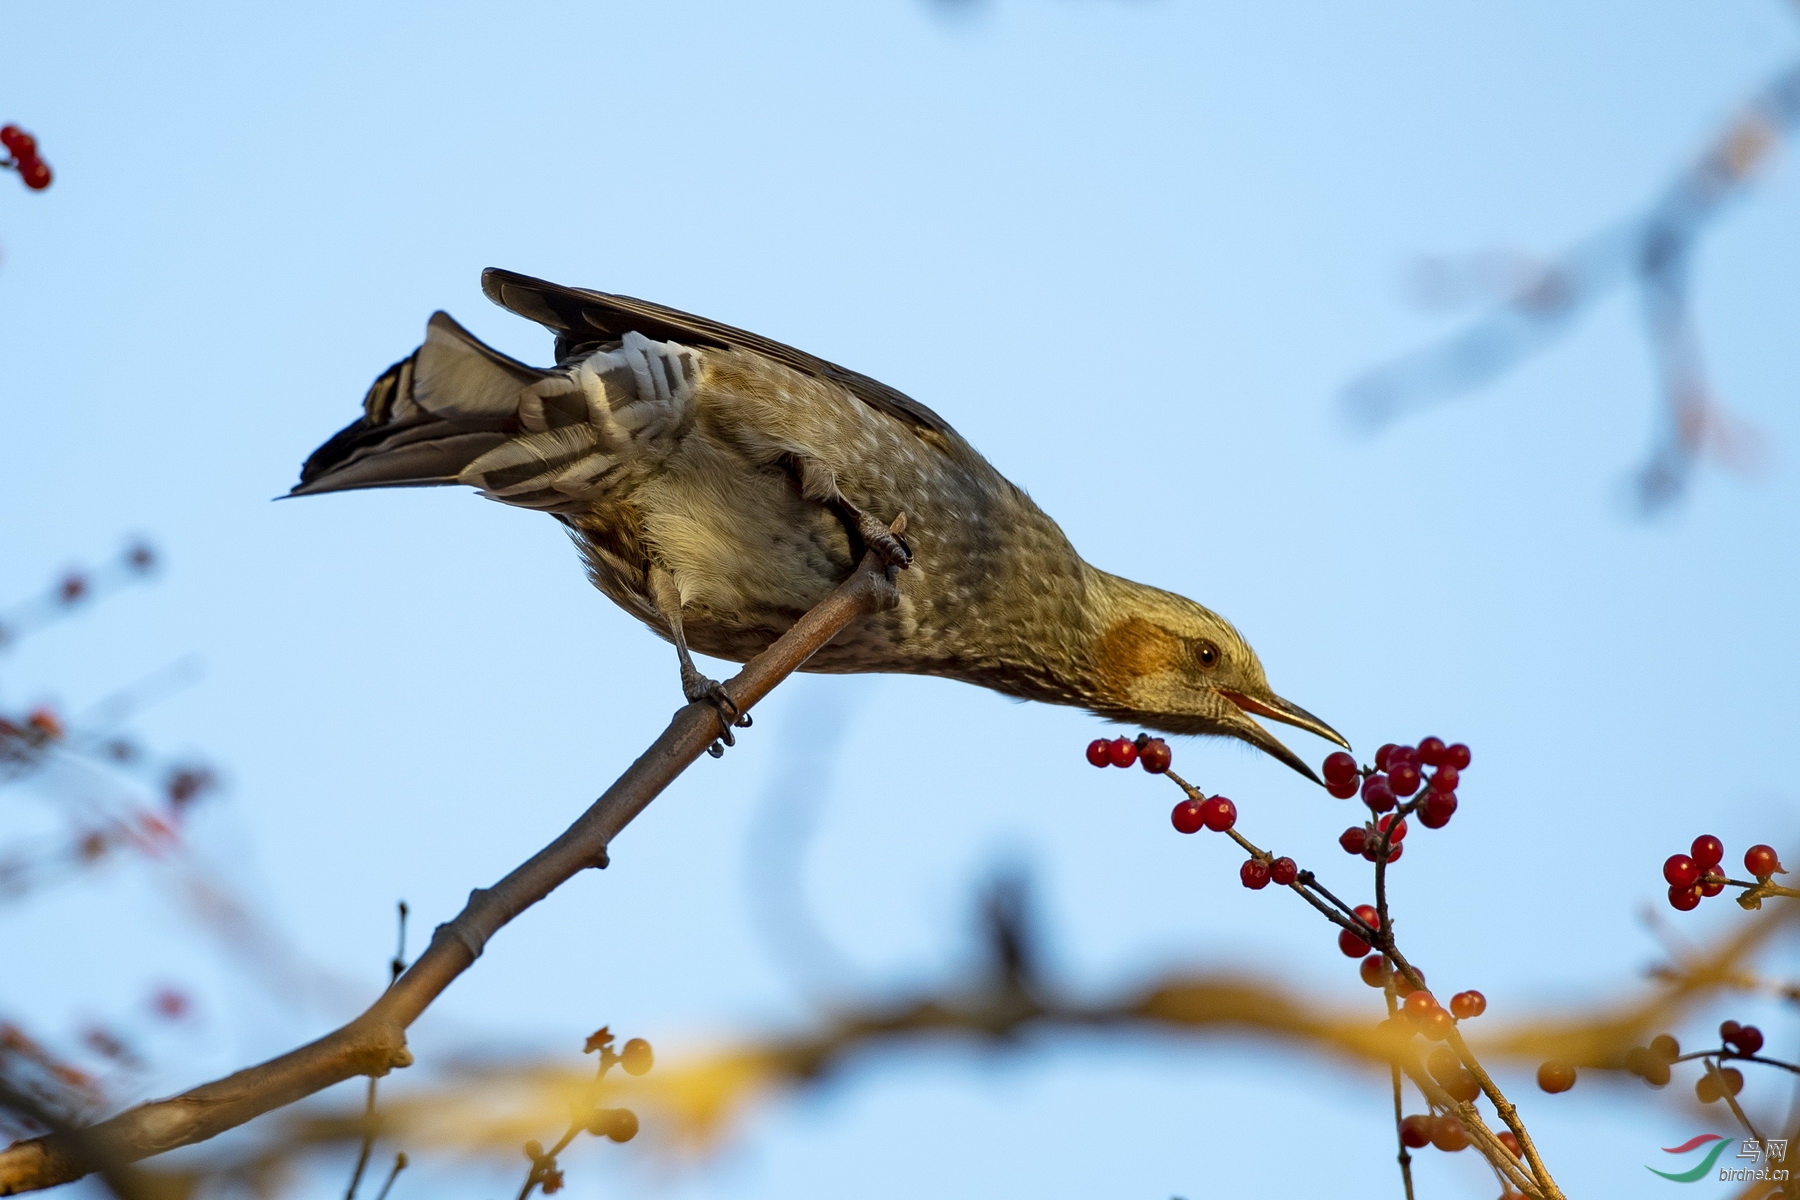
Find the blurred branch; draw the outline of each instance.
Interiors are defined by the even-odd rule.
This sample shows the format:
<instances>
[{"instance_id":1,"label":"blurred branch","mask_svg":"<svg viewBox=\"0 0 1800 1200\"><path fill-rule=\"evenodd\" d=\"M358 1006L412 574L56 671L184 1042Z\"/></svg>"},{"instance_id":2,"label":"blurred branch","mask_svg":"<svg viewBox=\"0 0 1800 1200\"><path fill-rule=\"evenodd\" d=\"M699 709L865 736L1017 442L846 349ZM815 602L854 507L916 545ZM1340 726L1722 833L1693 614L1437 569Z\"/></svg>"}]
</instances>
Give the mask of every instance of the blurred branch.
<instances>
[{"instance_id":1,"label":"blurred branch","mask_svg":"<svg viewBox=\"0 0 1800 1200\"><path fill-rule=\"evenodd\" d=\"M404 1031L456 977L473 964L487 942L503 926L585 868L606 866L609 841L711 745L725 728L716 706L698 701L679 709L664 732L566 832L490 889L476 889L459 915L438 927L428 948L368 1010L345 1026L283 1056L165 1100L144 1104L72 1135L52 1134L22 1142L0 1152L0 1195L69 1183L110 1161L129 1162L204 1140L356 1075L381 1075L412 1063ZM867 554L854 574L723 686L740 712L750 708L852 621L892 605L898 596L888 570Z\"/></svg>"},{"instance_id":2,"label":"blurred branch","mask_svg":"<svg viewBox=\"0 0 1800 1200\"><path fill-rule=\"evenodd\" d=\"M1036 941L1018 883L1001 880L983 899L987 954L967 975L927 994L897 1001L875 997L824 1012L810 1029L749 1039L660 1067L646 1079L609 1081L596 1100L589 1078L572 1071L535 1065L467 1068L430 1087L388 1097L380 1121L381 1135L469 1154L515 1155L520 1141L584 1103L629 1103L656 1118L644 1127L672 1149L698 1150L714 1143L732 1120L781 1091L814 1087L876 1052L941 1045L998 1049L1040 1048L1058 1039L1170 1037L1185 1040L1249 1035L1277 1046L1377 1071L1383 1085L1396 1064L1430 1096L1439 1089L1418 1064L1412 1036L1382 1021L1386 1008L1340 1007L1309 1000L1309 992L1231 973L1173 973L1098 1001L1077 1000L1037 973ZM1784 905L1752 918L1724 943L1658 974L1644 993L1572 1013L1562 1007L1470 1040L1485 1058L1526 1070L1550 1055L1629 1079L1623 1066L1628 1049L1719 993L1736 989L1747 960L1800 921L1800 906ZM348 1143L365 1135L363 1112L346 1108L336 1112L296 1113L277 1135L284 1154L309 1145Z\"/></svg>"},{"instance_id":3,"label":"blurred branch","mask_svg":"<svg viewBox=\"0 0 1800 1200\"><path fill-rule=\"evenodd\" d=\"M113 562L89 572L76 569L67 572L44 594L0 611L0 650L4 650L26 633L32 632L65 616L100 597L147 578L157 567L157 554L147 542L137 541L132 544Z\"/></svg>"},{"instance_id":4,"label":"blurred branch","mask_svg":"<svg viewBox=\"0 0 1800 1200\"><path fill-rule=\"evenodd\" d=\"M1729 467L1743 469L1755 464L1754 437L1724 414L1706 377L1690 303L1692 261L1701 239L1731 201L1747 190L1755 171L1800 121L1800 63L1776 73L1698 159L1683 170L1643 215L1585 239L1553 261L1505 271L1500 287L1505 294L1492 311L1444 340L1372 370L1346 388L1345 405L1355 422L1373 430L1423 406L1454 397L1490 382L1545 348L1579 315L1615 289L1630 284L1639 290L1661 389L1663 424L1650 458L1637 474L1636 490L1641 509L1650 513L1680 497L1699 458L1708 454Z\"/></svg>"}]
</instances>

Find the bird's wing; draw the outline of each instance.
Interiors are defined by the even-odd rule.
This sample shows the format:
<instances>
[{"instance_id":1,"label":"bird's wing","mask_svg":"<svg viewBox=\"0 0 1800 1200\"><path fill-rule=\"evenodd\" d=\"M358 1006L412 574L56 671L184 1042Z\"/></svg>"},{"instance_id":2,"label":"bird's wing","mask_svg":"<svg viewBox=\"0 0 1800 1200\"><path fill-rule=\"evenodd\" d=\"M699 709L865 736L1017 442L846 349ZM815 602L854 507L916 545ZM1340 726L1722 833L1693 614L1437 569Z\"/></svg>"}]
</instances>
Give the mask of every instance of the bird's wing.
<instances>
[{"instance_id":1,"label":"bird's wing","mask_svg":"<svg viewBox=\"0 0 1800 1200\"><path fill-rule=\"evenodd\" d=\"M704 347L732 348L752 351L799 372L839 384L874 409L915 428L940 434L952 433L949 424L929 408L884 383L759 335L633 297L567 287L497 268L483 271L482 289L490 300L555 332L559 362L635 331L652 339Z\"/></svg>"}]
</instances>

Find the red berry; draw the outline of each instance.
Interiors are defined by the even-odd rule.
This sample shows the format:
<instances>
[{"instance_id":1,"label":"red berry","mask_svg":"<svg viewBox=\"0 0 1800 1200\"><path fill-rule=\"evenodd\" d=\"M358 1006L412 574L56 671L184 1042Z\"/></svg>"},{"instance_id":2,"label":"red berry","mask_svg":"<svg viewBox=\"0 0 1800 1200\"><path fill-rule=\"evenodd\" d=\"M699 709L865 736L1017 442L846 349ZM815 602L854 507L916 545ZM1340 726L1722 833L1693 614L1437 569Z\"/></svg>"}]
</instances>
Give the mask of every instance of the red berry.
<instances>
[{"instance_id":1,"label":"red berry","mask_svg":"<svg viewBox=\"0 0 1800 1200\"><path fill-rule=\"evenodd\" d=\"M1388 765L1388 761L1392 751L1396 748L1395 744L1387 743L1378 748L1375 757L1375 764L1377 771L1385 771Z\"/></svg>"},{"instance_id":2,"label":"red berry","mask_svg":"<svg viewBox=\"0 0 1800 1200\"><path fill-rule=\"evenodd\" d=\"M34 136L15 126L6 126L12 133L10 140L0 141L13 155L17 159L22 161L36 156L37 144Z\"/></svg>"},{"instance_id":3,"label":"red berry","mask_svg":"<svg viewBox=\"0 0 1800 1200\"><path fill-rule=\"evenodd\" d=\"M1418 791L1422 780L1418 767L1410 762L1395 763L1390 755L1390 767L1387 785L1396 796L1407 797Z\"/></svg>"},{"instance_id":4,"label":"red berry","mask_svg":"<svg viewBox=\"0 0 1800 1200\"><path fill-rule=\"evenodd\" d=\"M1387 862L1391 864L1398 861L1404 852L1404 846L1400 844L1396 843L1389 847L1385 857Z\"/></svg>"},{"instance_id":5,"label":"red berry","mask_svg":"<svg viewBox=\"0 0 1800 1200\"><path fill-rule=\"evenodd\" d=\"M1354 757L1345 752L1339 751L1331 754L1325 759L1322 768L1322 776L1328 784L1349 782L1358 779L1359 773Z\"/></svg>"},{"instance_id":6,"label":"red berry","mask_svg":"<svg viewBox=\"0 0 1800 1200\"><path fill-rule=\"evenodd\" d=\"M23 181L30 190L42 190L48 187L52 181L52 173L49 167L39 159L32 157L21 160L18 168Z\"/></svg>"},{"instance_id":7,"label":"red berry","mask_svg":"<svg viewBox=\"0 0 1800 1200\"><path fill-rule=\"evenodd\" d=\"M1372 929L1378 930L1380 926L1380 920L1378 911L1374 906L1365 904L1354 907L1353 911L1361 921Z\"/></svg>"},{"instance_id":8,"label":"red berry","mask_svg":"<svg viewBox=\"0 0 1800 1200\"><path fill-rule=\"evenodd\" d=\"M1760 879L1777 874L1786 874L1785 869L1781 864L1775 850L1767 844L1758 844L1746 851L1744 858L1746 871Z\"/></svg>"},{"instance_id":9,"label":"red berry","mask_svg":"<svg viewBox=\"0 0 1800 1200\"><path fill-rule=\"evenodd\" d=\"M1147 741L1139 752L1139 761L1145 771L1154 774L1160 774L1168 771L1172 763L1172 751L1165 741L1159 738L1154 738Z\"/></svg>"},{"instance_id":10,"label":"red berry","mask_svg":"<svg viewBox=\"0 0 1800 1200\"><path fill-rule=\"evenodd\" d=\"M1111 743L1106 739L1096 739L1089 743L1086 752L1087 761L1095 767L1105 767L1111 765L1110 750Z\"/></svg>"},{"instance_id":11,"label":"red berry","mask_svg":"<svg viewBox=\"0 0 1800 1200\"><path fill-rule=\"evenodd\" d=\"M1565 1062L1553 1060L1541 1064L1537 1073L1537 1082L1543 1091L1554 1094L1564 1092L1573 1087L1576 1081L1577 1073L1573 1065Z\"/></svg>"},{"instance_id":12,"label":"red berry","mask_svg":"<svg viewBox=\"0 0 1800 1200\"><path fill-rule=\"evenodd\" d=\"M1435 999L1429 991L1421 990L1413 990L1406 996L1403 1006L1404 1015L1416 1022L1421 1019L1428 1013L1439 1008Z\"/></svg>"},{"instance_id":13,"label":"red berry","mask_svg":"<svg viewBox=\"0 0 1800 1200\"><path fill-rule=\"evenodd\" d=\"M1171 815L1172 824L1176 830L1184 834L1193 834L1203 827L1204 821L1201 803L1190 800L1185 800L1175 806Z\"/></svg>"},{"instance_id":14,"label":"red berry","mask_svg":"<svg viewBox=\"0 0 1800 1200\"><path fill-rule=\"evenodd\" d=\"M1741 1029L1740 1024L1733 1020L1725 1020L1719 1027L1719 1032L1722 1043L1732 1043Z\"/></svg>"},{"instance_id":15,"label":"red berry","mask_svg":"<svg viewBox=\"0 0 1800 1200\"><path fill-rule=\"evenodd\" d=\"M1467 1134L1459 1121L1449 1115L1440 1115L1433 1120L1431 1140L1433 1145L1441 1151L1456 1152L1465 1149L1469 1143Z\"/></svg>"},{"instance_id":16,"label":"red berry","mask_svg":"<svg viewBox=\"0 0 1800 1200\"><path fill-rule=\"evenodd\" d=\"M10 123L0 127L0 145L11 151L16 143L17 139L25 133L18 125Z\"/></svg>"},{"instance_id":17,"label":"red berry","mask_svg":"<svg viewBox=\"0 0 1800 1200\"><path fill-rule=\"evenodd\" d=\"M1460 773L1455 767L1445 765L1438 768L1431 778L1430 785L1432 791L1439 793L1450 793L1455 791L1459 783Z\"/></svg>"},{"instance_id":18,"label":"red berry","mask_svg":"<svg viewBox=\"0 0 1800 1200\"><path fill-rule=\"evenodd\" d=\"M1298 871L1297 866L1291 858L1283 856L1275 859L1269 866L1269 877L1271 882L1279 886L1290 886L1297 877Z\"/></svg>"},{"instance_id":19,"label":"red berry","mask_svg":"<svg viewBox=\"0 0 1800 1200\"><path fill-rule=\"evenodd\" d=\"M1360 958L1370 953L1371 945L1349 930L1342 930L1339 935L1338 942L1340 950L1346 957Z\"/></svg>"},{"instance_id":20,"label":"red berry","mask_svg":"<svg viewBox=\"0 0 1800 1200\"><path fill-rule=\"evenodd\" d=\"M1413 1149L1420 1149L1430 1143L1435 1119L1429 1115L1416 1114L1406 1116L1402 1121L1400 1127L1400 1138L1404 1146Z\"/></svg>"},{"instance_id":21,"label":"red berry","mask_svg":"<svg viewBox=\"0 0 1800 1200\"><path fill-rule=\"evenodd\" d=\"M1390 972L1383 956L1379 954L1371 954L1361 961L1359 972L1364 983L1375 988L1385 988Z\"/></svg>"},{"instance_id":22,"label":"red berry","mask_svg":"<svg viewBox=\"0 0 1800 1200\"><path fill-rule=\"evenodd\" d=\"M1372 775L1362 785L1361 791L1364 802L1375 812L1383 812L1393 809L1396 805L1396 799L1384 775Z\"/></svg>"},{"instance_id":23,"label":"red berry","mask_svg":"<svg viewBox=\"0 0 1800 1200\"><path fill-rule=\"evenodd\" d=\"M1516 1158L1523 1158L1522 1148L1516 1136L1510 1131L1502 1131L1497 1135L1497 1139Z\"/></svg>"},{"instance_id":24,"label":"red berry","mask_svg":"<svg viewBox=\"0 0 1800 1200\"><path fill-rule=\"evenodd\" d=\"M1268 864L1256 859L1248 859L1240 866L1240 879L1244 887L1253 890L1260 890L1269 885L1271 873Z\"/></svg>"},{"instance_id":25,"label":"red berry","mask_svg":"<svg viewBox=\"0 0 1800 1200\"><path fill-rule=\"evenodd\" d=\"M1418 1023L1421 1033L1429 1039L1435 1041L1442 1041L1446 1039L1454 1024L1451 1014L1440 1007L1434 1007L1418 1018Z\"/></svg>"},{"instance_id":26,"label":"red berry","mask_svg":"<svg viewBox=\"0 0 1800 1200\"><path fill-rule=\"evenodd\" d=\"M1485 1012L1486 1004L1485 996L1480 991L1468 990L1454 995L1451 1000L1450 1009L1453 1015L1460 1020L1465 1020L1480 1016Z\"/></svg>"},{"instance_id":27,"label":"red berry","mask_svg":"<svg viewBox=\"0 0 1800 1200\"><path fill-rule=\"evenodd\" d=\"M1459 771L1468 769L1472 758L1470 748L1466 745L1458 743L1447 747L1444 753L1443 758L1445 765L1451 766Z\"/></svg>"},{"instance_id":28,"label":"red berry","mask_svg":"<svg viewBox=\"0 0 1800 1200\"><path fill-rule=\"evenodd\" d=\"M1442 793L1432 792L1418 811L1419 820L1424 827L1436 829L1447 825L1458 806L1457 797L1452 793Z\"/></svg>"},{"instance_id":29,"label":"red berry","mask_svg":"<svg viewBox=\"0 0 1800 1200\"><path fill-rule=\"evenodd\" d=\"M1410 996L1419 990L1412 985L1405 975L1396 971L1395 978L1396 992L1403 999ZM1425 980L1425 973L1415 968L1416 972L1421 980Z\"/></svg>"},{"instance_id":30,"label":"red berry","mask_svg":"<svg viewBox=\"0 0 1800 1200\"><path fill-rule=\"evenodd\" d=\"M1759 1028L1752 1026L1742 1026L1739 1030L1736 1037L1728 1040L1735 1046L1740 1053L1747 1055L1754 1055L1764 1046L1764 1037Z\"/></svg>"},{"instance_id":31,"label":"red berry","mask_svg":"<svg viewBox=\"0 0 1800 1200\"><path fill-rule=\"evenodd\" d=\"M1415 749L1408 745L1397 745L1389 752L1388 761L1388 770L1403 762L1419 766Z\"/></svg>"},{"instance_id":32,"label":"red berry","mask_svg":"<svg viewBox=\"0 0 1800 1200\"><path fill-rule=\"evenodd\" d=\"M1347 799L1357 794L1360 786L1360 777L1352 777L1351 779L1338 783L1327 783L1326 789L1330 795L1340 799Z\"/></svg>"},{"instance_id":33,"label":"red berry","mask_svg":"<svg viewBox=\"0 0 1800 1200\"><path fill-rule=\"evenodd\" d=\"M1222 796L1214 796L1201 803L1201 816L1206 828L1216 832L1224 832L1232 828L1237 818L1237 811L1233 802Z\"/></svg>"},{"instance_id":34,"label":"red berry","mask_svg":"<svg viewBox=\"0 0 1800 1200\"><path fill-rule=\"evenodd\" d=\"M1351 854L1359 854L1363 851L1367 838L1367 831L1365 827L1355 826L1346 829L1339 837L1339 844L1347 852Z\"/></svg>"},{"instance_id":35,"label":"red berry","mask_svg":"<svg viewBox=\"0 0 1800 1200\"><path fill-rule=\"evenodd\" d=\"M1699 887L1678 888L1671 886L1668 890L1669 904L1679 911L1690 911L1699 905L1701 898L1701 893Z\"/></svg>"},{"instance_id":36,"label":"red berry","mask_svg":"<svg viewBox=\"0 0 1800 1200\"><path fill-rule=\"evenodd\" d=\"M1138 748L1133 740L1121 737L1109 742L1109 757L1112 764L1118 767L1127 768L1133 765L1138 757Z\"/></svg>"},{"instance_id":37,"label":"red berry","mask_svg":"<svg viewBox=\"0 0 1800 1200\"><path fill-rule=\"evenodd\" d=\"M1709 879L1698 886L1702 897L1712 897L1721 894L1725 885L1723 881L1714 877L1709 877Z\"/></svg>"},{"instance_id":38,"label":"red berry","mask_svg":"<svg viewBox=\"0 0 1800 1200\"><path fill-rule=\"evenodd\" d=\"M1471 1072L1461 1068L1442 1084L1453 1099L1464 1102L1473 1102L1481 1093L1480 1085Z\"/></svg>"},{"instance_id":39,"label":"red berry","mask_svg":"<svg viewBox=\"0 0 1800 1200\"><path fill-rule=\"evenodd\" d=\"M1667 883L1673 888L1690 888L1698 882L1702 873L1695 861L1687 855L1677 854L1666 859L1663 868L1663 875Z\"/></svg>"},{"instance_id":40,"label":"red berry","mask_svg":"<svg viewBox=\"0 0 1800 1200\"><path fill-rule=\"evenodd\" d=\"M1395 824L1396 814L1390 814L1379 819L1377 826L1383 832L1388 834L1390 842L1396 845L1405 839L1408 831L1407 821L1403 817Z\"/></svg>"},{"instance_id":41,"label":"red berry","mask_svg":"<svg viewBox=\"0 0 1800 1200\"><path fill-rule=\"evenodd\" d=\"M1693 840L1691 851L1691 858L1703 870L1719 865L1722 861L1724 854L1724 848L1721 841L1713 835L1701 835Z\"/></svg>"},{"instance_id":42,"label":"red berry","mask_svg":"<svg viewBox=\"0 0 1800 1200\"><path fill-rule=\"evenodd\" d=\"M1434 736L1422 738L1418 745L1416 754L1421 765L1436 766L1441 764L1446 745L1441 739Z\"/></svg>"}]
</instances>

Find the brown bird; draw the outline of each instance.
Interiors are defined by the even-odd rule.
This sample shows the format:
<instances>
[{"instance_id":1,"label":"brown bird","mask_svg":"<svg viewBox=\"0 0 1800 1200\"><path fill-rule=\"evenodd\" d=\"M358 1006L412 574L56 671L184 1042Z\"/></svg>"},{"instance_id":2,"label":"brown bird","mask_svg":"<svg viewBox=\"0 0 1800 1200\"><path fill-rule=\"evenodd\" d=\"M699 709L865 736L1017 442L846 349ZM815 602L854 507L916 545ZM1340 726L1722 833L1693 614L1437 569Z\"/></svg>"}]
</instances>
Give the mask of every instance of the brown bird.
<instances>
[{"instance_id":1,"label":"brown bird","mask_svg":"<svg viewBox=\"0 0 1800 1200\"><path fill-rule=\"evenodd\" d=\"M630 297L564 287L502 270L485 271L482 289L492 301L555 332L555 368L531 368L484 345L441 311L430 317L424 344L374 382L360 417L309 456L293 496L371 487L470 484L492 499L553 514L572 534L596 588L676 646L686 698L711 700L736 717L718 685L695 669L689 649L741 663L756 655L849 575L868 547L898 566L899 606L847 627L804 668L827 673L888 672L937 675L1170 733L1237 737L1316 780L1306 763L1251 718L1255 714L1349 745L1331 727L1272 691L1256 654L1227 620L1184 597L1100 571L1082 560L1056 524L930 409L882 383L763 337Z\"/></svg>"}]
</instances>

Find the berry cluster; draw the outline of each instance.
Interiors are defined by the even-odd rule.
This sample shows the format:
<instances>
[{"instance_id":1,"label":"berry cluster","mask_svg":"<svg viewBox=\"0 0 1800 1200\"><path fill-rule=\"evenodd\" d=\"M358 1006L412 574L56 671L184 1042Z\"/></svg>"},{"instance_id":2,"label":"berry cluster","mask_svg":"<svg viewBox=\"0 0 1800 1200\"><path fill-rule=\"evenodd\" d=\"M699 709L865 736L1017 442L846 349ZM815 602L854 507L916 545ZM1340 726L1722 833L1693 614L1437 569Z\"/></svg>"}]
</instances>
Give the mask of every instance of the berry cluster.
<instances>
[{"instance_id":1,"label":"berry cluster","mask_svg":"<svg viewBox=\"0 0 1800 1200\"><path fill-rule=\"evenodd\" d=\"M0 164L17 170L26 186L31 190L40 191L48 187L53 179L51 170L38 155L36 138L15 125L0 126L0 143L10 155L10 159Z\"/></svg>"},{"instance_id":2,"label":"berry cluster","mask_svg":"<svg viewBox=\"0 0 1800 1200\"><path fill-rule=\"evenodd\" d=\"M1709 833L1694 839L1688 854L1673 854L1663 863L1663 876L1668 885L1668 902L1679 911L1689 911L1698 906L1702 898L1718 896L1728 884L1750 889L1767 888L1773 875L1786 873L1775 850L1767 844L1754 845L1744 855L1745 869L1757 879L1755 884L1727 879L1720 868L1725 852L1721 840Z\"/></svg>"},{"instance_id":3,"label":"berry cluster","mask_svg":"<svg viewBox=\"0 0 1800 1200\"><path fill-rule=\"evenodd\" d=\"M1442 1151L1455 1152L1467 1148L1469 1140L1461 1124L1453 1116L1417 1114L1405 1117L1401 1123L1400 1138L1405 1147L1416 1149L1431 1145ZM1496 1136L1511 1154L1522 1159L1523 1154L1517 1138L1509 1131L1503 1131Z\"/></svg>"},{"instance_id":4,"label":"berry cluster","mask_svg":"<svg viewBox=\"0 0 1800 1200\"><path fill-rule=\"evenodd\" d=\"M525 1142L522 1150L532 1165L519 1195L522 1199L539 1187L546 1195L558 1192L565 1186L564 1175L558 1164L558 1157L582 1131L620 1143L632 1140L639 1131L639 1119L632 1110L624 1108L585 1108L578 1104L572 1108L571 1122L562 1137L547 1151L536 1139ZM654 1065L654 1053L650 1043L640 1038L629 1039L618 1051L613 1048L614 1036L608 1027L603 1027L587 1039L583 1053L600 1052L596 1085L615 1064L636 1077L648 1073Z\"/></svg>"},{"instance_id":5,"label":"berry cluster","mask_svg":"<svg viewBox=\"0 0 1800 1200\"><path fill-rule=\"evenodd\" d=\"M1160 774L1168 771L1172 761L1172 752L1164 740L1140 733L1136 739L1121 737L1112 740L1096 739L1087 746L1086 755L1088 762L1097 767L1114 766L1124 768L1137 764L1149 773Z\"/></svg>"},{"instance_id":6,"label":"berry cluster","mask_svg":"<svg viewBox=\"0 0 1800 1200\"><path fill-rule=\"evenodd\" d=\"M1341 799L1359 794L1376 818L1372 823L1347 828L1338 840L1345 851L1372 861L1397 862L1404 852L1403 842L1408 830L1407 815L1414 815L1425 828L1436 829L1446 826L1458 807L1456 791L1462 773L1473 759L1469 747L1460 743L1448 745L1438 737L1426 737L1416 746L1385 744L1377 751L1374 770L1358 766L1352 755L1339 751L1327 757L1321 770L1329 793ZM1409 800L1424 788L1423 796ZM1423 769L1433 768L1428 777Z\"/></svg>"},{"instance_id":7,"label":"berry cluster","mask_svg":"<svg viewBox=\"0 0 1800 1200\"><path fill-rule=\"evenodd\" d=\"M1258 847L1238 831L1239 807L1226 796L1205 794L1172 771L1167 747L1159 740L1141 734L1135 739L1094 740L1086 749L1087 761L1098 767L1143 764L1149 772L1164 775L1185 794L1171 812L1171 823L1182 835L1207 830L1227 835L1250 856L1239 866L1240 883L1253 891L1275 884L1292 889L1338 928L1338 950L1357 960L1362 981L1384 993L1388 1014L1380 1028L1408 1044L1414 1035L1425 1039L1425 1063L1404 1068L1428 1095L1433 1112L1399 1120L1403 1146L1418 1148L1428 1144L1453 1152L1475 1144L1507 1181L1509 1197L1521 1195L1512 1187L1548 1177L1511 1109L1457 1033L1458 1023L1483 1015L1488 1003L1481 991L1458 991L1445 1007L1426 987L1424 973L1405 958L1386 924L1385 864L1400 858L1412 816L1429 828L1443 828L1457 808L1456 789L1473 756L1468 747L1430 736L1416 746L1382 745L1372 768L1362 767L1347 753L1332 753L1323 764L1322 775L1331 794L1345 799L1360 793L1371 814L1367 824L1344 831L1342 847L1375 863L1375 904L1348 905L1292 859ZM1514 1128L1494 1134L1472 1106L1485 1092ZM1540 1078L1550 1090L1564 1090L1573 1083L1574 1069L1548 1063ZM1395 1075L1395 1112L1399 1112L1401 1076Z\"/></svg>"},{"instance_id":8,"label":"berry cluster","mask_svg":"<svg viewBox=\"0 0 1800 1200\"><path fill-rule=\"evenodd\" d=\"M1719 1065L1722 1060L1740 1059L1770 1063L1776 1060L1756 1058L1764 1045L1764 1036L1758 1027L1727 1020L1719 1028L1721 1045L1717 1048L1682 1055L1678 1040L1667 1034L1658 1035L1647 1046L1635 1047L1625 1055L1625 1068L1658 1089L1671 1081L1673 1064L1701 1059L1708 1069L1695 1083L1695 1093L1701 1103L1710 1104L1739 1093L1744 1085L1743 1073L1734 1067Z\"/></svg>"}]
</instances>

